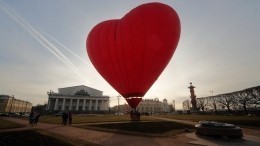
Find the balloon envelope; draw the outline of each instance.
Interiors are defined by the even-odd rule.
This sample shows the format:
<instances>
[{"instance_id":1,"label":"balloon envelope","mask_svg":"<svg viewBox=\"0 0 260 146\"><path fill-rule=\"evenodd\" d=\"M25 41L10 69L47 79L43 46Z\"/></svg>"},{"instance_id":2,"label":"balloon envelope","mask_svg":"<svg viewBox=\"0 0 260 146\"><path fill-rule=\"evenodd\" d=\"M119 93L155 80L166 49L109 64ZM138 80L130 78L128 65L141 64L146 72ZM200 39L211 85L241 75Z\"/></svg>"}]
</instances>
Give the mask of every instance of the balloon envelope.
<instances>
[{"instance_id":1,"label":"balloon envelope","mask_svg":"<svg viewBox=\"0 0 260 146\"><path fill-rule=\"evenodd\" d=\"M174 9L173 9L167 5L159 3L148 3L136 7L120 19L110 20L105 21L98 24L92 29L87 38L86 46L88 55L95 68L108 83L123 96L132 108L136 108L141 100L135 97L143 97L157 79L168 64L174 53L178 43L180 35L180 21L178 16Z\"/></svg>"}]
</instances>

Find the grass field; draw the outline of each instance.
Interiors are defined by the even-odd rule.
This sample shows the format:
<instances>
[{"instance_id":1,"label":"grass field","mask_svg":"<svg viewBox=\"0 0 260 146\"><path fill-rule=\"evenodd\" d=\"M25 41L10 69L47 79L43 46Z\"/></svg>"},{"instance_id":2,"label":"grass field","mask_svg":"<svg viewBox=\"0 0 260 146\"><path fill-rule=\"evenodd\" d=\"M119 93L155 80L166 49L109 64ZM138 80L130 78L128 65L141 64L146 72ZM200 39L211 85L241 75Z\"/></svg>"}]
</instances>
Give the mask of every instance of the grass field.
<instances>
[{"instance_id":1,"label":"grass field","mask_svg":"<svg viewBox=\"0 0 260 146\"><path fill-rule=\"evenodd\" d=\"M88 115L84 115L78 114L80 115L73 115L72 126L76 126L82 128L112 132L126 133L130 134L135 133L151 135L157 135L165 136L174 135L185 131L185 129L190 129L187 131L194 131L194 125L189 125L181 124L173 122L168 122L162 121L151 116L141 116L141 122L131 122L129 115L96 115L92 114ZM196 122L204 120L221 122L234 124L238 126L243 127L255 129L260 129L260 117L244 116L227 116L205 115L155 115L159 117ZM44 123L61 124L62 117L48 116L42 116L39 121ZM76 125L78 124L85 124L83 125ZM115 122L117 123L110 123Z\"/></svg>"},{"instance_id":2,"label":"grass field","mask_svg":"<svg viewBox=\"0 0 260 146\"><path fill-rule=\"evenodd\" d=\"M190 125L173 122L166 121L162 121L158 119L148 116L141 116L141 118L140 122L132 122L130 119L129 115L119 115L121 116L115 115L74 115L73 118L72 122L72 126L74 126L82 128L90 129L102 131L113 132L129 134L139 134L143 135L144 134L148 135L163 136L175 135L175 134L183 132L188 129L190 129L187 131L194 131L194 125ZM57 124L61 124L61 117L50 116L40 117L40 122L50 123ZM87 125L74 125L77 124L82 124L84 123Z\"/></svg>"},{"instance_id":3,"label":"grass field","mask_svg":"<svg viewBox=\"0 0 260 146\"><path fill-rule=\"evenodd\" d=\"M174 119L183 120L197 122L204 120L221 122L234 124L243 127L247 127L251 128L260 129L260 117L248 116L229 116L209 115L157 115L155 116L160 117ZM119 115L121 116L115 115L73 115L73 119L72 123L74 124L91 123L114 122L119 122L130 121L130 119L129 115ZM40 118L40 122L56 124L61 124L61 117L49 116L43 116L41 117ZM157 121L159 120L149 116L141 116L141 121Z\"/></svg>"},{"instance_id":4,"label":"grass field","mask_svg":"<svg viewBox=\"0 0 260 146\"><path fill-rule=\"evenodd\" d=\"M72 123L74 124L91 123L111 122L119 122L130 121L130 119L129 115L119 115L121 116L115 115L73 115L73 118ZM42 116L39 121L41 122L48 123L57 124L61 124L62 120L62 118L61 117L49 116ZM148 116L142 116L141 119L141 121L155 121L157 120L153 118Z\"/></svg>"}]
</instances>

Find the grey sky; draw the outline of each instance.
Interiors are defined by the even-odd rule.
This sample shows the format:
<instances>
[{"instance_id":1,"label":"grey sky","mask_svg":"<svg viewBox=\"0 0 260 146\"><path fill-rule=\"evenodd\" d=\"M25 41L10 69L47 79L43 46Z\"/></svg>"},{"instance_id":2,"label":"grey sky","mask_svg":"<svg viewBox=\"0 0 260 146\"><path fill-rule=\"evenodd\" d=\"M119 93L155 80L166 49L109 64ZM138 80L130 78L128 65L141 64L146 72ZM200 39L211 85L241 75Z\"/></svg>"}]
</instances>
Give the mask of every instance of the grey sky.
<instances>
[{"instance_id":1,"label":"grey sky","mask_svg":"<svg viewBox=\"0 0 260 146\"><path fill-rule=\"evenodd\" d=\"M0 0L0 66L1 70L0 75L0 94L14 95L17 98L30 101L34 104L41 104L47 101L47 91L52 90L56 92L58 88L63 87L81 85L86 85L104 91L104 94L111 96L111 105L116 104L118 94L97 72L93 67L87 55L85 45L88 32L99 22L110 19L119 19L132 9L141 4L149 2L144 0L140 1L134 0L119 1L113 0L106 1L100 0L91 1L81 0L25 0L21 1L15 0L10 0L6 1ZM171 61L158 79L150 89L144 98L153 98L158 97L161 99L166 98L170 103L174 98L178 108L181 108L181 102L186 99L189 99L189 92L188 88L190 81L196 86L195 91L198 97L208 96L211 95L210 91L214 91L214 94L220 94L240 90L260 84L260 40L260 1L256 0L245 1L243 0L231 0L227 1L223 0L214 1L202 0L181 0L177 1L169 0L164 0L159 2L167 4L175 9L179 15L182 29L180 41L175 53ZM121 98L120 103L125 102Z\"/></svg>"}]
</instances>

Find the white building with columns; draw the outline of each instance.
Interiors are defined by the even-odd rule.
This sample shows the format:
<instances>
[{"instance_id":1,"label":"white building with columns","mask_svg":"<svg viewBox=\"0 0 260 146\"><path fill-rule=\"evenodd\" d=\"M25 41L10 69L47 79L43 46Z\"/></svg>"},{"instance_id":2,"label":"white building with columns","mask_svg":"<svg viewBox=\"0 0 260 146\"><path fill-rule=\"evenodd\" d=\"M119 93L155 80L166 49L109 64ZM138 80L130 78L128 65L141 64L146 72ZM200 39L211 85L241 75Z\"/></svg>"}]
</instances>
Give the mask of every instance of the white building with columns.
<instances>
[{"instance_id":1,"label":"white building with columns","mask_svg":"<svg viewBox=\"0 0 260 146\"><path fill-rule=\"evenodd\" d=\"M92 88L82 85L78 86L74 86L72 87L60 88L58 89L58 93L54 93L53 91L48 92L48 101L47 110L52 111L62 111L66 110L71 111L88 112L93 111L108 111L109 109L109 96L103 96L103 92L96 89Z\"/></svg>"}]
</instances>

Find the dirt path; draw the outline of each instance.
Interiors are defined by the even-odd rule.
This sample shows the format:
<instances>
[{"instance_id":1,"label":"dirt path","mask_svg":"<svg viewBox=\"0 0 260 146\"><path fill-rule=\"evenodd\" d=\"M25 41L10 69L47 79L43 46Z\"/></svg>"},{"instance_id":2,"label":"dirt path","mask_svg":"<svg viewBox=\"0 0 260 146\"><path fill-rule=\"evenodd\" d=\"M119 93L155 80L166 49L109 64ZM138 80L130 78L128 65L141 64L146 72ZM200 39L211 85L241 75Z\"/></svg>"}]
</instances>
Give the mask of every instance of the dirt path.
<instances>
[{"instance_id":1,"label":"dirt path","mask_svg":"<svg viewBox=\"0 0 260 146\"><path fill-rule=\"evenodd\" d=\"M179 136L165 137L150 137L140 136L128 135L113 133L97 131L67 126L58 125L54 124L38 123L38 125L33 127L29 126L28 121L20 119L13 118L7 117L9 118L3 118L3 119L17 123L25 125L27 125L24 129L23 127L22 130L34 128L43 130L45 131L54 133L80 140L81 140L93 143L100 145L109 146L115 146L119 145L130 146L136 145L135 146L157 146L182 145L184 146L189 145L193 145L188 143L189 142L194 141L194 139L189 137L184 134L178 135ZM20 127L19 130L21 130L22 129ZM7 131L11 131L9 130L4 130ZM14 130L16 129L11 129Z\"/></svg>"}]
</instances>

